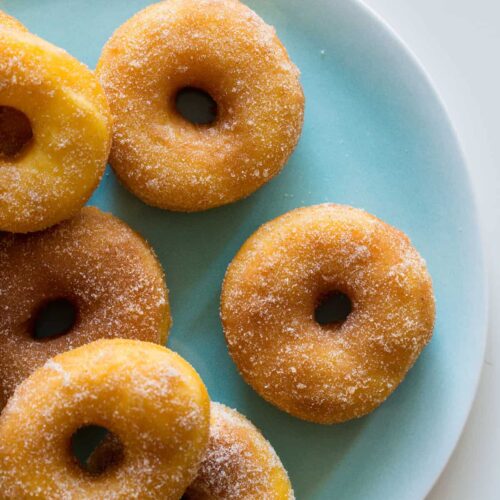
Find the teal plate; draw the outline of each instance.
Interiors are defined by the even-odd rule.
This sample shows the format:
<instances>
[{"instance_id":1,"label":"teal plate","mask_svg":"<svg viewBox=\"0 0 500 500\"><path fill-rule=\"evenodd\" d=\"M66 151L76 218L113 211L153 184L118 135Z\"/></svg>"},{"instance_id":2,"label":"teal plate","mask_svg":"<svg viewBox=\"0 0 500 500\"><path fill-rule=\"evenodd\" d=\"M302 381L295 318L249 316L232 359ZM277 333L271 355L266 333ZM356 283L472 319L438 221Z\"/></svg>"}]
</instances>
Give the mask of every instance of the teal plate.
<instances>
[{"instance_id":1,"label":"teal plate","mask_svg":"<svg viewBox=\"0 0 500 500\"><path fill-rule=\"evenodd\" d=\"M383 23L359 3L352 0L317 0L307 4L301 0L256 0L248 3L268 22L274 26L301 72L306 98L305 126L298 148L281 175L246 200L200 214L178 214L150 208L128 193L109 170L90 202L121 217L151 242L164 266L170 291L174 324L168 345L188 359L201 374L213 399L236 407L259 427L274 446L288 470L298 499L422 499L431 488L456 444L472 402L484 353L486 317L485 276L474 205L467 172L453 131L442 106L423 71L402 44ZM261 224L293 208L332 200L364 208L405 231L428 262L435 286L437 310L436 335L406 379L386 403L366 418L335 426L321 426L299 421L269 405L241 380L227 352L218 315L220 288L226 267L242 243ZM32 31L62 47L93 68L103 45L116 27L149 2L142 0L3 0L0 6L23 21Z\"/></svg>"}]
</instances>

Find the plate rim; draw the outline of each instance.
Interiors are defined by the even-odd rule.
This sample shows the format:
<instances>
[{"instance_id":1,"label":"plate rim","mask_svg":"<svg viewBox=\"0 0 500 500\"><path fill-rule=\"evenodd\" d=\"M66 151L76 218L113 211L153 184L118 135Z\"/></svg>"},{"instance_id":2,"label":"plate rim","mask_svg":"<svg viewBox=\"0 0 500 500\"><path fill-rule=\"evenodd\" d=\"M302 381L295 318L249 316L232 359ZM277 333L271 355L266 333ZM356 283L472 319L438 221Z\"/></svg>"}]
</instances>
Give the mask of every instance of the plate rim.
<instances>
[{"instance_id":1,"label":"plate rim","mask_svg":"<svg viewBox=\"0 0 500 500\"><path fill-rule=\"evenodd\" d=\"M435 471L428 484L423 488L424 498L429 495L449 463L463 434L476 398L483 370L488 334L490 299L487 265L484 242L484 229L481 214L478 208L476 186L472 179L471 168L462 147L458 133L451 118L444 100L442 96L424 65L406 42L383 16L363 0L348 0L360 11L386 32L390 40L398 46L423 80L439 106L444 122L450 131L453 142L464 168L464 175L471 192L470 206L472 210L471 216L476 232L479 261L478 265L480 272L478 279L482 305L477 331L479 335L480 347L480 355L477 362L479 366L474 371L473 391L469 395L465 412L459 426L459 431L453 441L453 445L446 453L446 457L441 467Z\"/></svg>"}]
</instances>

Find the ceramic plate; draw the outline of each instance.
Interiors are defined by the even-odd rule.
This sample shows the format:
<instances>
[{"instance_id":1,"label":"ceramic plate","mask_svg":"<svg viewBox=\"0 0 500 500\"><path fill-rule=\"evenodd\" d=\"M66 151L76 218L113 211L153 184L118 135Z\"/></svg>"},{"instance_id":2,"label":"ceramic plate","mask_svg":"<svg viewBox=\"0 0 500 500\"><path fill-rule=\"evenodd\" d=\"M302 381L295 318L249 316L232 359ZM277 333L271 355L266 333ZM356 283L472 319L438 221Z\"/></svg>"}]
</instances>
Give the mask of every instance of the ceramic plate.
<instances>
[{"instance_id":1,"label":"ceramic plate","mask_svg":"<svg viewBox=\"0 0 500 500\"><path fill-rule=\"evenodd\" d=\"M301 71L306 98L305 124L299 146L281 175L246 200L222 208L196 214L178 214L150 208L128 193L109 170L90 202L121 217L151 242L164 266L170 291L174 323L168 345L190 361L203 377L213 399L237 408L254 422L272 443L288 470L298 499L398 500L423 498L442 470L459 437L473 398L483 356L485 336L485 280L475 211L469 180L456 138L440 102L421 68L392 32L361 4L351 0L316 0L307 4L302 0L257 0L248 2L276 31ZM426 259L434 281L437 304L436 334L406 379L386 403L366 418L335 426L312 425L290 417L263 401L239 376L227 352L219 318L220 287L226 267L242 243L261 224L293 208L329 201L362 207L405 231ZM32 31L64 48L93 68L103 45L116 27L149 2L142 0L4 0L0 6L23 21Z\"/></svg>"}]
</instances>

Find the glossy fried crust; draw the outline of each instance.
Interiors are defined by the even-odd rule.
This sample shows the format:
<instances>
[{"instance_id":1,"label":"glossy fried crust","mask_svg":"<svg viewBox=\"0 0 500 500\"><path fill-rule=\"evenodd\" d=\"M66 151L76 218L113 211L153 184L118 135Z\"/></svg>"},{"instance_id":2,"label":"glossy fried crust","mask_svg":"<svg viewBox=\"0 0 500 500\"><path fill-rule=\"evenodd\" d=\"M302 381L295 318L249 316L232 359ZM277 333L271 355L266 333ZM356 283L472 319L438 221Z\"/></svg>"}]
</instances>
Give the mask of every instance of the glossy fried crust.
<instances>
[{"instance_id":1,"label":"glossy fried crust","mask_svg":"<svg viewBox=\"0 0 500 500\"><path fill-rule=\"evenodd\" d=\"M304 98L297 69L290 60L274 29L238 0L169 0L147 7L118 28L103 49L96 71L109 99L114 121L113 145L110 160L114 169L126 187L148 204L171 210L186 211L204 210L229 203L251 194L280 171L297 143L303 123ZM195 87L208 92L217 103L217 118L212 125L196 125L185 120L174 107L177 91L186 87Z\"/></svg>"},{"instance_id":2,"label":"glossy fried crust","mask_svg":"<svg viewBox=\"0 0 500 500\"><path fill-rule=\"evenodd\" d=\"M73 218L44 231L25 235L0 233L0 411L18 383L48 359L61 352L101 338L121 337L165 343L171 320L163 271L151 248L143 239L120 220L93 207L85 207ZM42 340L34 340L34 320L41 307L54 299L68 299L77 309L77 321L69 332L58 337Z\"/></svg>"},{"instance_id":3,"label":"glossy fried crust","mask_svg":"<svg viewBox=\"0 0 500 500\"><path fill-rule=\"evenodd\" d=\"M323 204L294 210L264 225L248 239L229 266L224 282L221 303L221 317L230 353L244 378L263 397L280 408L299 418L320 423L336 423L364 415L376 408L395 390L432 336L435 308L431 280L424 262L406 235L364 211L341 205ZM346 294L352 302L352 311L344 322L321 325L314 320L314 311L321 297L336 290Z\"/></svg>"},{"instance_id":4,"label":"glossy fried crust","mask_svg":"<svg viewBox=\"0 0 500 500\"><path fill-rule=\"evenodd\" d=\"M96 187L104 171L110 147L111 137L111 117L104 93L94 74L86 67L64 51L28 32L14 19L2 13L0 22L0 106L12 108L23 113L29 119L33 137L19 154L0 157L0 230L15 232L27 232L40 230L72 216L83 206Z\"/></svg>"},{"instance_id":5,"label":"glossy fried crust","mask_svg":"<svg viewBox=\"0 0 500 500\"><path fill-rule=\"evenodd\" d=\"M183 500L294 500L294 494L287 474L279 458L270 444L253 424L238 412L218 403L212 402L209 445L196 478L184 495Z\"/></svg>"},{"instance_id":6,"label":"glossy fried crust","mask_svg":"<svg viewBox=\"0 0 500 500\"><path fill-rule=\"evenodd\" d=\"M208 441L210 405L206 389L195 370L181 357L164 347L145 342L116 339L97 341L59 355L48 361L19 386L0 418L0 488L2 499L84 499L88 500L117 499L128 500L132 498L177 500L194 477ZM78 466L70 450L71 435L81 427L91 424L106 427L120 439L124 449L123 459L99 475L92 475Z\"/></svg>"}]
</instances>

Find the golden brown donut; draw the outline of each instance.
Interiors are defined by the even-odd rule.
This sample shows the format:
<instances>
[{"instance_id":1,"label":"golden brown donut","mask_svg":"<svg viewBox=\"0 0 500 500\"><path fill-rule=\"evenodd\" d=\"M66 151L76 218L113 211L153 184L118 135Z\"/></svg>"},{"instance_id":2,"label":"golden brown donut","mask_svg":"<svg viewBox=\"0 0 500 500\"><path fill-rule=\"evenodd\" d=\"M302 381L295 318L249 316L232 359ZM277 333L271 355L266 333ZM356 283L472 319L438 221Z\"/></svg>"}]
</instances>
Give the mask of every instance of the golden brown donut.
<instances>
[{"instance_id":1,"label":"golden brown donut","mask_svg":"<svg viewBox=\"0 0 500 500\"><path fill-rule=\"evenodd\" d=\"M294 210L262 226L244 244L228 268L223 287L221 303L221 318L230 353L246 381L266 400L297 417L319 423L336 423L365 415L381 404L398 386L432 336L435 308L431 281L424 261L403 233L362 210L340 205L324 204ZM339 291L350 298L352 310L343 323L320 325L314 318L316 307L324 295Z\"/></svg>"},{"instance_id":2,"label":"golden brown donut","mask_svg":"<svg viewBox=\"0 0 500 500\"><path fill-rule=\"evenodd\" d=\"M181 211L199 211L226 204L251 194L280 171L295 147L302 129L304 98L297 69L290 60L274 29L238 0L169 0L147 7L119 27L104 47L96 71L108 97L114 121L113 145L109 162L125 186L146 203L165 209ZM176 108L175 102L178 92L185 88L196 88L207 92L217 104L217 117L211 125L196 125L183 118Z\"/></svg>"},{"instance_id":3,"label":"golden brown donut","mask_svg":"<svg viewBox=\"0 0 500 500\"><path fill-rule=\"evenodd\" d=\"M279 458L270 444L253 424L241 414L219 403L211 402L211 408L209 444L196 478L183 496L183 500L294 500L294 494L287 474Z\"/></svg>"},{"instance_id":4,"label":"golden brown donut","mask_svg":"<svg viewBox=\"0 0 500 500\"><path fill-rule=\"evenodd\" d=\"M61 352L100 338L122 337L164 343L171 323L167 292L162 269L152 250L144 240L120 220L93 207L85 207L73 218L44 231L25 235L0 233L0 411L17 384L48 359ZM40 310L47 304L58 299L65 299L73 304L77 312L76 321L71 330L61 336L38 340L34 339L34 322Z\"/></svg>"},{"instance_id":5,"label":"golden brown donut","mask_svg":"<svg viewBox=\"0 0 500 500\"><path fill-rule=\"evenodd\" d=\"M0 231L23 232L37 231L71 217L84 205L96 187L103 174L110 148L111 136L111 116L105 95L95 75L85 66L61 49L28 32L22 25L3 13L0 18L0 133Z\"/></svg>"},{"instance_id":6,"label":"golden brown donut","mask_svg":"<svg viewBox=\"0 0 500 500\"><path fill-rule=\"evenodd\" d=\"M181 357L164 347L150 343L131 340L116 339L97 341L59 355L48 361L19 386L0 417L0 495L3 500L37 499L56 500L150 499L177 500L195 476L208 441L210 404L205 386L195 370ZM111 431L122 442L123 454L120 460L98 475L92 475L79 466L71 451L71 439L76 431L91 424L102 426Z\"/></svg>"}]
</instances>

